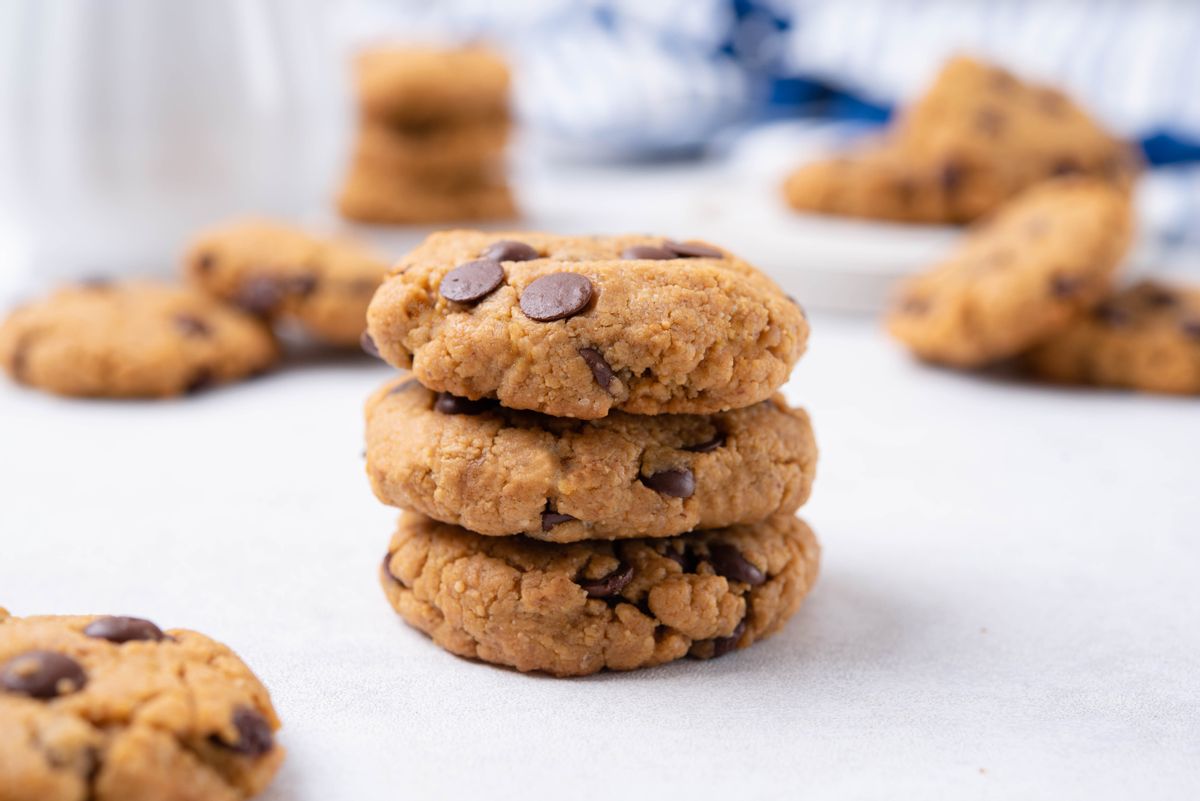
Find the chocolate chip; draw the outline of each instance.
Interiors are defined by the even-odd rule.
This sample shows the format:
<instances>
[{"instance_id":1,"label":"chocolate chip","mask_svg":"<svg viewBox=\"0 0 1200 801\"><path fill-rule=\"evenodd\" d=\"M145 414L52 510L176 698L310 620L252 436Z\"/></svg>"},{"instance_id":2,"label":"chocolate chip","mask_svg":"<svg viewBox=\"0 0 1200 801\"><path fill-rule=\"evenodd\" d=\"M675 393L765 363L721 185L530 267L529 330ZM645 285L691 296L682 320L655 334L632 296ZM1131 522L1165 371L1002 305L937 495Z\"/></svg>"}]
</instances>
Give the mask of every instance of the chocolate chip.
<instances>
[{"instance_id":1,"label":"chocolate chip","mask_svg":"<svg viewBox=\"0 0 1200 801\"><path fill-rule=\"evenodd\" d=\"M1083 280L1078 277L1066 275L1056 275L1051 280L1050 286L1052 293L1055 297L1064 299L1075 295L1083 287Z\"/></svg>"},{"instance_id":2,"label":"chocolate chip","mask_svg":"<svg viewBox=\"0 0 1200 801\"><path fill-rule=\"evenodd\" d=\"M215 377L211 371L205 368L199 368L185 387L185 394L192 394L197 393L212 387L215 383Z\"/></svg>"},{"instance_id":3,"label":"chocolate chip","mask_svg":"<svg viewBox=\"0 0 1200 801\"><path fill-rule=\"evenodd\" d=\"M543 512L541 516L541 528L543 532L548 532L559 524L575 520L577 519L570 515L547 510Z\"/></svg>"},{"instance_id":4,"label":"chocolate chip","mask_svg":"<svg viewBox=\"0 0 1200 801\"><path fill-rule=\"evenodd\" d=\"M482 258L501 262L510 261L517 262L537 259L541 256L536 249L526 243L513 240L501 240L492 244L481 254Z\"/></svg>"},{"instance_id":5,"label":"chocolate chip","mask_svg":"<svg viewBox=\"0 0 1200 801\"><path fill-rule=\"evenodd\" d=\"M1108 303L1102 303L1093 310L1093 316L1098 320L1108 325L1116 327L1128 324L1131 320L1131 316L1126 310Z\"/></svg>"},{"instance_id":6,"label":"chocolate chip","mask_svg":"<svg viewBox=\"0 0 1200 801\"><path fill-rule=\"evenodd\" d=\"M318 280L316 276L309 274L300 274L286 277L281 283L283 290L286 294L302 297L307 297L318 287Z\"/></svg>"},{"instance_id":7,"label":"chocolate chip","mask_svg":"<svg viewBox=\"0 0 1200 801\"><path fill-rule=\"evenodd\" d=\"M414 378L409 378L394 387L388 391L387 395L395 395L409 390L419 385L419 382Z\"/></svg>"},{"instance_id":8,"label":"chocolate chip","mask_svg":"<svg viewBox=\"0 0 1200 801\"><path fill-rule=\"evenodd\" d=\"M616 596L632 581L634 574L634 567L622 561L614 570L602 578L592 580L579 578L575 582L584 589L589 598L606 598Z\"/></svg>"},{"instance_id":9,"label":"chocolate chip","mask_svg":"<svg viewBox=\"0 0 1200 801\"><path fill-rule=\"evenodd\" d=\"M703 243L694 241L678 242L671 240L664 241L663 247L672 252L678 257L685 258L724 258L725 254L721 250Z\"/></svg>"},{"instance_id":10,"label":"chocolate chip","mask_svg":"<svg viewBox=\"0 0 1200 801\"><path fill-rule=\"evenodd\" d=\"M1057 176L1068 175L1078 173L1083 171L1082 166L1074 159L1070 157L1063 157L1056 162L1052 169L1052 173Z\"/></svg>"},{"instance_id":11,"label":"chocolate chip","mask_svg":"<svg viewBox=\"0 0 1200 801\"><path fill-rule=\"evenodd\" d=\"M656 473L650 476L642 476L641 481L649 488L669 497L686 498L691 497L695 490L695 480L692 471L686 468L680 469L670 469Z\"/></svg>"},{"instance_id":12,"label":"chocolate chip","mask_svg":"<svg viewBox=\"0 0 1200 801\"><path fill-rule=\"evenodd\" d=\"M212 334L210 326L203 319L191 314L181 313L174 316L173 321L177 329L184 335L189 337L206 338Z\"/></svg>"},{"instance_id":13,"label":"chocolate chip","mask_svg":"<svg viewBox=\"0 0 1200 801\"><path fill-rule=\"evenodd\" d=\"M202 273L208 273L216 266L217 260L216 256L210 252L202 252L196 260L195 264L198 271Z\"/></svg>"},{"instance_id":14,"label":"chocolate chip","mask_svg":"<svg viewBox=\"0 0 1200 801\"><path fill-rule=\"evenodd\" d=\"M360 337L360 346L363 351L374 358L381 358L381 355L375 342L368 331L364 331Z\"/></svg>"},{"instance_id":15,"label":"chocolate chip","mask_svg":"<svg viewBox=\"0 0 1200 801\"><path fill-rule=\"evenodd\" d=\"M989 107L984 107L977 111L975 119L977 128L982 132L990 136L997 136L1003 128L1005 120L1004 116L999 110Z\"/></svg>"},{"instance_id":16,"label":"chocolate chip","mask_svg":"<svg viewBox=\"0 0 1200 801\"><path fill-rule=\"evenodd\" d=\"M680 257L675 251L664 246L646 245L636 245L626 248L622 253L622 258L627 259L658 260L672 260Z\"/></svg>"},{"instance_id":17,"label":"chocolate chip","mask_svg":"<svg viewBox=\"0 0 1200 801\"><path fill-rule=\"evenodd\" d=\"M232 712L232 723L239 737L235 743L227 743L215 734L210 738L213 743L241 755L256 758L268 753L274 748L274 736L270 725L264 716L255 710L245 706L239 706Z\"/></svg>"},{"instance_id":18,"label":"chocolate chip","mask_svg":"<svg viewBox=\"0 0 1200 801\"><path fill-rule=\"evenodd\" d=\"M262 316L269 314L282 302L284 294L277 281L267 276L252 276L242 283L234 299L235 304L249 313Z\"/></svg>"},{"instance_id":19,"label":"chocolate chip","mask_svg":"<svg viewBox=\"0 0 1200 801\"><path fill-rule=\"evenodd\" d=\"M87 677L80 664L68 656L53 651L33 650L14 657L0 667L0 689L8 692L45 700L79 691L87 684Z\"/></svg>"},{"instance_id":20,"label":"chocolate chip","mask_svg":"<svg viewBox=\"0 0 1200 801\"><path fill-rule=\"evenodd\" d=\"M495 401L488 398L473 400L444 392L439 392L435 401L434 410L440 413L454 415L477 415L491 410L495 405Z\"/></svg>"},{"instance_id":21,"label":"chocolate chip","mask_svg":"<svg viewBox=\"0 0 1200 801\"><path fill-rule=\"evenodd\" d=\"M713 659L722 656L736 649L739 641L744 633L746 628L746 620L744 617L729 636L713 639Z\"/></svg>"},{"instance_id":22,"label":"chocolate chip","mask_svg":"<svg viewBox=\"0 0 1200 801\"><path fill-rule=\"evenodd\" d=\"M721 542L714 542L709 544L709 553L708 560L716 573L730 580L742 582L754 586L762 584L766 581L766 576L761 570L747 560L735 546Z\"/></svg>"},{"instance_id":23,"label":"chocolate chip","mask_svg":"<svg viewBox=\"0 0 1200 801\"><path fill-rule=\"evenodd\" d=\"M538 278L529 285L521 295L520 306L525 315L537 321L544 322L554 321L572 316L584 310L590 302L593 294L592 284L587 277L577 273L564 272L551 274Z\"/></svg>"},{"instance_id":24,"label":"chocolate chip","mask_svg":"<svg viewBox=\"0 0 1200 801\"><path fill-rule=\"evenodd\" d=\"M718 432L709 440L683 448L683 450L695 453L707 453L715 450L723 446L727 440L723 433Z\"/></svg>"},{"instance_id":25,"label":"chocolate chip","mask_svg":"<svg viewBox=\"0 0 1200 801\"><path fill-rule=\"evenodd\" d=\"M597 384L603 389L607 391L615 377L615 375L610 366L598 350L588 347L578 349L578 352L590 369Z\"/></svg>"},{"instance_id":26,"label":"chocolate chip","mask_svg":"<svg viewBox=\"0 0 1200 801\"><path fill-rule=\"evenodd\" d=\"M1153 308L1165 308L1173 306L1178 302L1178 298L1175 293L1168 289L1149 285L1143 295L1144 302L1149 306Z\"/></svg>"},{"instance_id":27,"label":"chocolate chip","mask_svg":"<svg viewBox=\"0 0 1200 801\"><path fill-rule=\"evenodd\" d=\"M394 555L394 552L388 552L385 556L382 563L382 568L384 575L388 577L389 579L402 586L407 587L407 585L393 573L390 568L390 564L391 560Z\"/></svg>"},{"instance_id":28,"label":"chocolate chip","mask_svg":"<svg viewBox=\"0 0 1200 801\"><path fill-rule=\"evenodd\" d=\"M475 304L496 290L505 281L505 274L498 261L487 259L482 259L465 263L456 267L444 276L439 286L439 293L446 299L457 303Z\"/></svg>"},{"instance_id":29,"label":"chocolate chip","mask_svg":"<svg viewBox=\"0 0 1200 801\"><path fill-rule=\"evenodd\" d=\"M684 573L690 573L695 572L695 560L693 555L685 544L680 551L676 551L669 543L662 555L667 558L676 562Z\"/></svg>"},{"instance_id":30,"label":"chocolate chip","mask_svg":"<svg viewBox=\"0 0 1200 801\"><path fill-rule=\"evenodd\" d=\"M1191 339L1200 340L1200 319L1183 320L1180 324L1180 330L1185 336Z\"/></svg>"},{"instance_id":31,"label":"chocolate chip","mask_svg":"<svg viewBox=\"0 0 1200 801\"><path fill-rule=\"evenodd\" d=\"M957 162L949 161L944 164L941 171L940 178L941 185L946 194L953 195L960 189L965 175L965 168Z\"/></svg>"},{"instance_id":32,"label":"chocolate chip","mask_svg":"<svg viewBox=\"0 0 1200 801\"><path fill-rule=\"evenodd\" d=\"M84 628L83 633L89 637L106 640L113 643L120 644L132 641L161 641L166 637L161 629L150 621L141 618L122 616L109 616L99 618Z\"/></svg>"}]
</instances>

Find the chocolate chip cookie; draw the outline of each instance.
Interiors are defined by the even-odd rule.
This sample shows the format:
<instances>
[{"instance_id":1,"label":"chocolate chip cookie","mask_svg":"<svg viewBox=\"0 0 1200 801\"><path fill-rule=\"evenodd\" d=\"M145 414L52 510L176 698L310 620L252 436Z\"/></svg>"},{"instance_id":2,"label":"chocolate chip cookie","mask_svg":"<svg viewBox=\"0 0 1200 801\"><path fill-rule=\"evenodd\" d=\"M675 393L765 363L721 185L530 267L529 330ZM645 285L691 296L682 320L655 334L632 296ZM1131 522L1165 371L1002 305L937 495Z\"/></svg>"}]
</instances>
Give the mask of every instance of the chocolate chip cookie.
<instances>
[{"instance_id":1,"label":"chocolate chip cookie","mask_svg":"<svg viewBox=\"0 0 1200 801\"><path fill-rule=\"evenodd\" d=\"M356 60L355 70L360 108L365 116L386 122L395 127L414 127L460 119L507 119L509 72L505 63L497 54L483 47L449 48L378 48L362 52Z\"/></svg>"},{"instance_id":2,"label":"chocolate chip cookie","mask_svg":"<svg viewBox=\"0 0 1200 801\"><path fill-rule=\"evenodd\" d=\"M721 249L703 242L676 242L648 236L574 237L533 233L437 232L401 261L373 299L368 315L370 334L385 360L408 369L428 388L470 398L494 397L507 407L586 419L603 417L613 409L640 414L706 414L765 401L784 381L804 349L809 329L802 310L757 269Z\"/></svg>"},{"instance_id":3,"label":"chocolate chip cookie","mask_svg":"<svg viewBox=\"0 0 1200 801\"><path fill-rule=\"evenodd\" d=\"M1088 384L1174 394L1200 394L1200 290L1169 286L1155 281L1143 281L1121 291L1104 301L1088 314L1077 319L1064 330L1034 348L1027 356L1027 363L1035 374L1061 383Z\"/></svg>"},{"instance_id":4,"label":"chocolate chip cookie","mask_svg":"<svg viewBox=\"0 0 1200 801\"><path fill-rule=\"evenodd\" d=\"M279 723L265 687L230 649L200 634L183 630L162 631L152 622L130 617L56 616L17 618L0 611L0 798L9 801L230 801L249 798L263 790L277 771L285 755L274 739Z\"/></svg>"},{"instance_id":5,"label":"chocolate chip cookie","mask_svg":"<svg viewBox=\"0 0 1200 801\"><path fill-rule=\"evenodd\" d=\"M514 219L517 215L517 207L510 188L502 177L488 172L446 175L432 180L429 176L395 175L375 164L356 162L348 174L337 199L338 209L343 217L360 222L382 224L424 224L455 221L465 222Z\"/></svg>"},{"instance_id":6,"label":"chocolate chip cookie","mask_svg":"<svg viewBox=\"0 0 1200 801\"><path fill-rule=\"evenodd\" d=\"M819 549L810 527L791 515L777 515L756 526L742 525L667 538L551 544L520 537L486 537L412 513L403 514L382 567L382 584L391 604L409 624L429 634L439 646L458 655L532 671L568 676L652 666L689 656L709 659L752 644L779 629L795 612L817 578Z\"/></svg>"},{"instance_id":7,"label":"chocolate chip cookie","mask_svg":"<svg viewBox=\"0 0 1200 801\"><path fill-rule=\"evenodd\" d=\"M1058 89L1021 80L1000 68L961 56L949 60L925 94L898 116L881 142L849 153L845 158L802 167L788 179L784 191L790 205L800 210L915 222L967 223L995 210L1023 190L1050 178L1070 174L1087 175L1127 191L1140 169L1140 158L1132 146L1107 132L1079 106Z\"/></svg>"},{"instance_id":8,"label":"chocolate chip cookie","mask_svg":"<svg viewBox=\"0 0 1200 801\"><path fill-rule=\"evenodd\" d=\"M387 261L350 242L318 238L300 229L275 223L251 220L232 223L200 236L189 250L185 262L185 273L192 283L213 295L267 320L296 322L312 337L330 344L342 346L357 345L365 329L365 313L371 297L388 270Z\"/></svg>"},{"instance_id":9,"label":"chocolate chip cookie","mask_svg":"<svg viewBox=\"0 0 1200 801\"><path fill-rule=\"evenodd\" d=\"M62 395L123 398L176 396L260 373L278 360L278 347L270 330L255 318L216 301L199 291L147 282L107 282L98 280L58 290L48 297L17 308L0 327L0 362L15 381Z\"/></svg>"},{"instance_id":10,"label":"chocolate chip cookie","mask_svg":"<svg viewBox=\"0 0 1200 801\"><path fill-rule=\"evenodd\" d=\"M616 412L591 422L504 409L492 401L475 401L430 391L404 376L382 387L367 403L367 471L379 500L487 535L523 534L535 539L565 543L579 540L670 536L695 529L758 522L776 513L792 513L809 498L818 453L805 411L790 409L780 396L744 409L715 414L642 416Z\"/></svg>"},{"instance_id":11,"label":"chocolate chip cookie","mask_svg":"<svg viewBox=\"0 0 1200 801\"><path fill-rule=\"evenodd\" d=\"M924 360L962 367L973 367L1015 356L1040 341L1058 334L1108 295L1116 269L1132 237L1131 209L1126 194L1103 182L1081 177L1066 177L1037 186L970 232L962 245L948 259L905 284L887 321L891 333Z\"/></svg>"},{"instance_id":12,"label":"chocolate chip cookie","mask_svg":"<svg viewBox=\"0 0 1200 801\"><path fill-rule=\"evenodd\" d=\"M503 173L505 147L508 136L509 123L488 121L418 128L397 128L366 120L359 131L353 159L358 171L379 176L398 176L430 182L436 186L450 179L461 183L473 176Z\"/></svg>"}]
</instances>

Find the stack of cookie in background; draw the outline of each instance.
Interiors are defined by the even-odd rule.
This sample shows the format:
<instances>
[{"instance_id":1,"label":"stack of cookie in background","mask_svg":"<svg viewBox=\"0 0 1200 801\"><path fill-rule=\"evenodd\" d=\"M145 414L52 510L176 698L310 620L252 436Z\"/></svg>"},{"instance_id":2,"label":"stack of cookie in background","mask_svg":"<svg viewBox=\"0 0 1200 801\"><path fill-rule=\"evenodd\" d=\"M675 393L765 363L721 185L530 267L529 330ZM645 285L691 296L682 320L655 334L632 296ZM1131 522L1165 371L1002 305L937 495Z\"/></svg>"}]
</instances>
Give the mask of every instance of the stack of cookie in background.
<instances>
[{"instance_id":1,"label":"stack of cookie in background","mask_svg":"<svg viewBox=\"0 0 1200 801\"><path fill-rule=\"evenodd\" d=\"M449 231L438 233L401 261L370 304L368 345L392 365L413 370L384 385L366 404L367 471L378 498L404 510L382 566L382 580L389 601L404 619L453 653L531 671L569 676L650 666L687 656L710 658L750 644L778 629L796 610L816 579L819 549L810 528L793 514L809 497L817 451L807 415L775 394L804 350L809 327L801 309L755 268L710 244L639 236L587 237Z\"/></svg>"},{"instance_id":2,"label":"stack of cookie in background","mask_svg":"<svg viewBox=\"0 0 1200 801\"><path fill-rule=\"evenodd\" d=\"M360 124L351 164L337 203L345 218L372 223L422 223L457 220L506 219L517 213L506 177L505 150L511 124L508 105L509 73L505 63L490 50L476 47L460 49L380 49L363 52L356 63Z\"/></svg>"}]
</instances>

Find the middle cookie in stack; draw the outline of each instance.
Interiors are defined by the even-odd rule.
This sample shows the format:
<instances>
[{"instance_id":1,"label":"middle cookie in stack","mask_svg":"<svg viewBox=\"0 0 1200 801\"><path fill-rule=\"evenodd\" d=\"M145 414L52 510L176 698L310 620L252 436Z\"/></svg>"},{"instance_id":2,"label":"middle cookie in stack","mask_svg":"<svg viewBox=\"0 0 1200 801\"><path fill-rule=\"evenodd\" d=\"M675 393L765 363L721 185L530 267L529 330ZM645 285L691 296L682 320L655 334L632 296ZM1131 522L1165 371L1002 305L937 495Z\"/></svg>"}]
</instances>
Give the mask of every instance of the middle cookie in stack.
<instances>
[{"instance_id":1,"label":"middle cookie in stack","mask_svg":"<svg viewBox=\"0 0 1200 801\"><path fill-rule=\"evenodd\" d=\"M750 644L777 629L795 611L816 577L818 548L809 528L791 515L809 498L817 452L808 418L775 393L804 349L808 328L801 309L752 266L710 245L637 236L592 238L454 231L435 234L402 262L374 298L368 315L371 340L385 360L414 372L385 385L367 403L367 470L379 499L417 513L403 516L383 567L387 597L406 620L455 653L530 670L571 675L652 665L687 655L709 658Z\"/></svg>"}]
</instances>

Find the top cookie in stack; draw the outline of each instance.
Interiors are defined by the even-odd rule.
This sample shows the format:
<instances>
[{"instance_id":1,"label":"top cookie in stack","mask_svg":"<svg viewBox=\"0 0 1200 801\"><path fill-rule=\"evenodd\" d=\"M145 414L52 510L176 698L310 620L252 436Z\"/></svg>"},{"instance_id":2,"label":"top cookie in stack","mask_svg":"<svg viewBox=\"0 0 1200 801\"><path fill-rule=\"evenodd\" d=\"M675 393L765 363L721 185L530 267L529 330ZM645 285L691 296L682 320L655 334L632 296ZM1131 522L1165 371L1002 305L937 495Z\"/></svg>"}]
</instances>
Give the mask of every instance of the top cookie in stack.
<instances>
[{"instance_id":1,"label":"top cookie in stack","mask_svg":"<svg viewBox=\"0 0 1200 801\"><path fill-rule=\"evenodd\" d=\"M754 267L713 245L643 236L588 237L449 231L435 234L398 264L370 303L368 344L393 365L413 370L381 388L367 403L367 471L381 501L421 513L403 516L384 563L383 579L388 598L405 619L454 653L562 676L647 666L689 655L706 659L748 645L777 629L795 610L815 579L819 549L808 527L792 515L810 496L817 452L808 416L775 393L804 350L809 327L800 307Z\"/></svg>"},{"instance_id":2,"label":"top cookie in stack","mask_svg":"<svg viewBox=\"0 0 1200 801\"><path fill-rule=\"evenodd\" d=\"M339 209L345 217L368 222L412 223L512 217L516 211L505 178L504 151L510 126L508 103L509 72L497 55L481 48L456 49L381 49L364 52L355 64L360 108L360 129L349 172L339 198Z\"/></svg>"}]
</instances>

